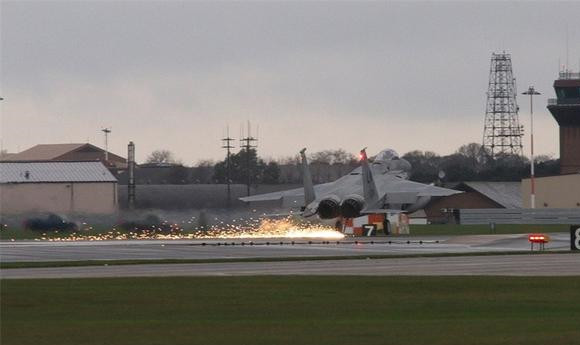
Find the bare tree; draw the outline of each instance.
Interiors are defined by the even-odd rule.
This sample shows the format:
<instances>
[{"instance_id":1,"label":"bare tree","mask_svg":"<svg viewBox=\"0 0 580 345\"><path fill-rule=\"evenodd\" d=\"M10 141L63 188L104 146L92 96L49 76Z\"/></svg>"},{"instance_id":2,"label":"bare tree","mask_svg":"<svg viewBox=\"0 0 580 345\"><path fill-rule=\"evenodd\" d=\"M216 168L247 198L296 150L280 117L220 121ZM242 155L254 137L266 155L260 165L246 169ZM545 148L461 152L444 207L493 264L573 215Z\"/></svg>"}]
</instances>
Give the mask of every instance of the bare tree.
<instances>
[{"instance_id":1,"label":"bare tree","mask_svg":"<svg viewBox=\"0 0 580 345\"><path fill-rule=\"evenodd\" d=\"M201 159L203 160L199 160L195 165L194 163L194 167L212 167L216 164L215 163L213 160L209 159Z\"/></svg>"},{"instance_id":2,"label":"bare tree","mask_svg":"<svg viewBox=\"0 0 580 345\"><path fill-rule=\"evenodd\" d=\"M167 163L172 164L177 163L177 162L173 154L173 153L168 150L155 150L147 157L146 162L147 163Z\"/></svg>"},{"instance_id":3,"label":"bare tree","mask_svg":"<svg viewBox=\"0 0 580 345\"><path fill-rule=\"evenodd\" d=\"M301 159L300 155L297 154L293 156L287 156L277 159L277 163L280 165L296 165L300 164L301 160Z\"/></svg>"},{"instance_id":4,"label":"bare tree","mask_svg":"<svg viewBox=\"0 0 580 345\"><path fill-rule=\"evenodd\" d=\"M480 171L485 165L489 163L491 156L488 149L477 143L471 143L460 146L456 153L461 155L468 159L468 163L471 169L475 171Z\"/></svg>"},{"instance_id":5,"label":"bare tree","mask_svg":"<svg viewBox=\"0 0 580 345\"><path fill-rule=\"evenodd\" d=\"M331 164L333 158L332 155L332 151L328 150L324 150L324 151L315 152L311 154L310 155L310 162L312 163L327 164Z\"/></svg>"},{"instance_id":6,"label":"bare tree","mask_svg":"<svg viewBox=\"0 0 580 345\"><path fill-rule=\"evenodd\" d=\"M336 150L324 150L310 154L311 162L315 163L330 164L349 164L357 160L353 154L347 152L343 149L338 149Z\"/></svg>"},{"instance_id":7,"label":"bare tree","mask_svg":"<svg viewBox=\"0 0 580 345\"><path fill-rule=\"evenodd\" d=\"M339 150L335 150L331 151L332 163L333 164L350 164L354 162L356 162L356 156L351 153L347 152L343 149L337 149Z\"/></svg>"}]
</instances>

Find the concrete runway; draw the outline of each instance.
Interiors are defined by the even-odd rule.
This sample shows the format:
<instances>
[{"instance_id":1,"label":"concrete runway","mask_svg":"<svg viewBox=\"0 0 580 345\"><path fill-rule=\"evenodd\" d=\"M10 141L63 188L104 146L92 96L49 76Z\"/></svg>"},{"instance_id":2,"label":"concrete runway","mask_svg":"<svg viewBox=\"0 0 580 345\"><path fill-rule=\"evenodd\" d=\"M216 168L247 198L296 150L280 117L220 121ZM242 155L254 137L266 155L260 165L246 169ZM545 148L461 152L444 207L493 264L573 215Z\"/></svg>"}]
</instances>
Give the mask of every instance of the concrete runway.
<instances>
[{"instance_id":1,"label":"concrete runway","mask_svg":"<svg viewBox=\"0 0 580 345\"><path fill-rule=\"evenodd\" d=\"M580 275L580 254L545 254L543 255L510 255L451 257L351 260L275 262L222 263L200 264L147 264L141 265L99 266L47 268L5 269L1 271L1 279L48 278L84 278L107 277L158 277L181 276L232 276L277 275L428 275L488 275L511 276L553 276Z\"/></svg>"},{"instance_id":2,"label":"concrete runway","mask_svg":"<svg viewBox=\"0 0 580 345\"><path fill-rule=\"evenodd\" d=\"M328 244L321 244L321 240L303 239L203 240L128 240L60 242L30 241L0 242L0 262L48 261L163 259L200 259L245 258L298 257L325 256L378 255L389 255L435 253L472 253L494 251L516 251L529 250L530 246L527 240L527 235L518 234L512 235L436 236L349 238L341 240L338 245L335 240L329 240ZM550 234L552 241L546 245L546 250L569 250L569 234L565 233ZM280 245L281 240L284 244Z\"/></svg>"}]
</instances>

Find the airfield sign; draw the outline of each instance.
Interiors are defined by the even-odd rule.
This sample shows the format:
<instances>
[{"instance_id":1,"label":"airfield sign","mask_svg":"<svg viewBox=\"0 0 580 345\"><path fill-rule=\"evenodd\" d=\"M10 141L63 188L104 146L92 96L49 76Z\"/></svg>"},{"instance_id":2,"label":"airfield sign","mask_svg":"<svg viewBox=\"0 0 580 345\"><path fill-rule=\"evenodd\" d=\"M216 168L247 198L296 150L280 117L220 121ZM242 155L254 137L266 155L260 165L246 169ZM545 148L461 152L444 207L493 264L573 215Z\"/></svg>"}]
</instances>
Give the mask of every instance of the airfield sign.
<instances>
[{"instance_id":1,"label":"airfield sign","mask_svg":"<svg viewBox=\"0 0 580 345\"><path fill-rule=\"evenodd\" d=\"M580 225L573 225L575 226L571 226L570 230L571 240L571 250L575 251L580 250Z\"/></svg>"}]
</instances>

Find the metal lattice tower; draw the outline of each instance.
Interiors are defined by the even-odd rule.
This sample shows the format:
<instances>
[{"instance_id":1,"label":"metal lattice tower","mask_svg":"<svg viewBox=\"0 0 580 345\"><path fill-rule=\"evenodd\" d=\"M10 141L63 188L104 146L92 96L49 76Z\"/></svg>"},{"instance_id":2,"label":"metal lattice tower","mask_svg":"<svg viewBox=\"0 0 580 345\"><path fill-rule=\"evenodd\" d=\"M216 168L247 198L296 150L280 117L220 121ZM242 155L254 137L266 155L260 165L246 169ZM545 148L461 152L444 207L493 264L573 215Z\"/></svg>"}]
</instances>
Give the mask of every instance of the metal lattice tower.
<instances>
[{"instance_id":1,"label":"metal lattice tower","mask_svg":"<svg viewBox=\"0 0 580 345\"><path fill-rule=\"evenodd\" d=\"M511 54L501 53L492 53L488 88L485 120L484 124L483 145L493 157L499 154L511 154L522 155L523 148L522 145L523 127L519 124L518 113L519 108L516 101L516 86L512 71Z\"/></svg>"}]
</instances>

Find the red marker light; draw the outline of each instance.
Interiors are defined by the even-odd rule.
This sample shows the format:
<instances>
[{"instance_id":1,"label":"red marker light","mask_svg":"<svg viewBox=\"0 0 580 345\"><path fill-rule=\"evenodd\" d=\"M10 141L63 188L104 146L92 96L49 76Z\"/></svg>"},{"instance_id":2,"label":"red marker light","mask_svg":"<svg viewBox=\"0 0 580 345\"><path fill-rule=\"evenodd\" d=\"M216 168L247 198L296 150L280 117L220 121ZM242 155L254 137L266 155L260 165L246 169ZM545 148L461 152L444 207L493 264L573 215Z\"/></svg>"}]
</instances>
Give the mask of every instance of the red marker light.
<instances>
[{"instance_id":1,"label":"red marker light","mask_svg":"<svg viewBox=\"0 0 580 345\"><path fill-rule=\"evenodd\" d=\"M531 234L529 235L528 236L528 241L532 243L546 243L550 241L550 237L546 235L540 234Z\"/></svg>"}]
</instances>

